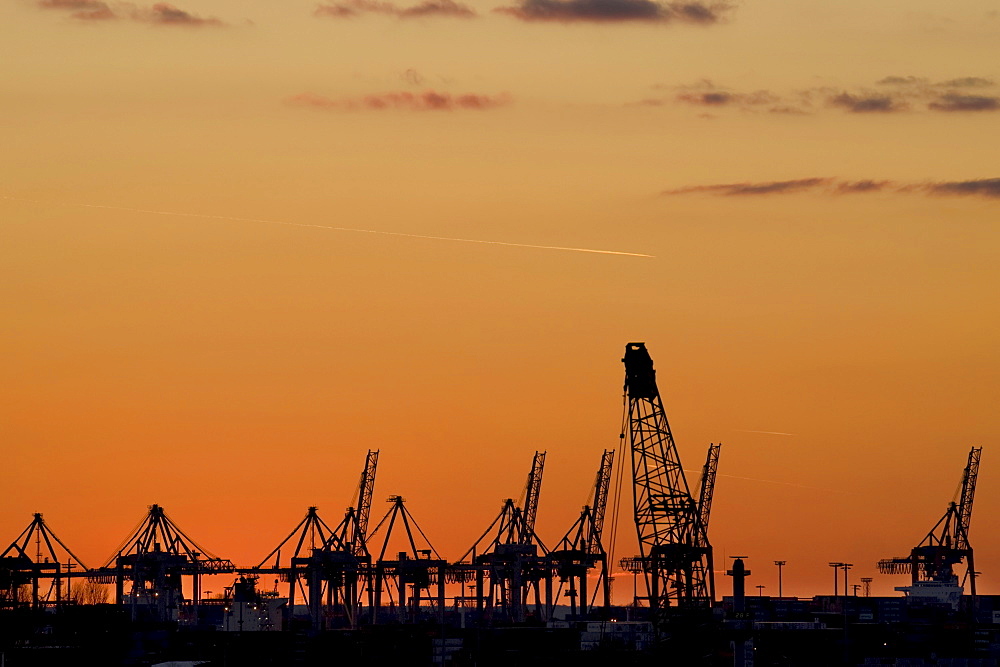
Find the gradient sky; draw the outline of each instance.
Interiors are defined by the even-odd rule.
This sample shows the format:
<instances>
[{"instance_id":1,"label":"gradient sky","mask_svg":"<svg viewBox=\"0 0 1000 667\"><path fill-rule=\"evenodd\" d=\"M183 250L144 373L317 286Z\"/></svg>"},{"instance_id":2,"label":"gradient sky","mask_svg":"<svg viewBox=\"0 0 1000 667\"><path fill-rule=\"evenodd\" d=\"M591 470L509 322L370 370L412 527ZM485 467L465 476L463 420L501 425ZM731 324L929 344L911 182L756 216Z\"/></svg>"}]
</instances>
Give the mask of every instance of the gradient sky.
<instances>
[{"instance_id":1,"label":"gradient sky","mask_svg":"<svg viewBox=\"0 0 1000 667\"><path fill-rule=\"evenodd\" d=\"M724 442L711 535L721 569L728 555L749 555L752 585L777 593L775 559L786 559L785 593L801 596L831 592L829 560L856 563L850 577L875 576L874 592L887 593L907 578L876 575L875 560L908 553L954 497L970 446L985 447L972 531L983 593L1000 594L1000 538L991 528L1000 509L997 398L1000 393L1000 231L1000 15L994 0L880 2L792 0L657 4L647 0L354 2L178 0L176 5L87 0L8 0L0 12L0 429L6 461L0 542L12 541L37 510L88 565L101 564L154 502L208 549L241 564L257 563L314 504L332 525L349 502L368 448L382 449L374 515L389 494L402 494L441 555L457 559L480 534L508 496L518 497L535 449L549 451L538 525L544 540L555 543L586 501L602 450L618 446L624 344L646 341L686 468L699 470L708 442ZM440 240L415 235L649 254L652 258ZM616 556L636 550L626 493Z\"/></svg>"}]
</instances>

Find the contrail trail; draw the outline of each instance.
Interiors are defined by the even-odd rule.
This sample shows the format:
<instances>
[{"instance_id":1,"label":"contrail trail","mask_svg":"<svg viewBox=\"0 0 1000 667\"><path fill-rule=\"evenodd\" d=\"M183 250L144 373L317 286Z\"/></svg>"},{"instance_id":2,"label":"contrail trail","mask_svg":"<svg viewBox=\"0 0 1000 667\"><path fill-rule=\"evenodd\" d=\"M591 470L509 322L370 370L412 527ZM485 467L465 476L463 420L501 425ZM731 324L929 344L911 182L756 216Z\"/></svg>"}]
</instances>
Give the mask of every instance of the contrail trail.
<instances>
[{"instance_id":1,"label":"contrail trail","mask_svg":"<svg viewBox=\"0 0 1000 667\"><path fill-rule=\"evenodd\" d=\"M334 231L372 234L430 240L484 244L535 249L565 251L644 258L655 258L653 255L620 251L573 247L529 244L501 241L438 236L334 226L276 220L194 213L152 210L118 206L78 203L57 203L57 205L111 210L158 215L258 223L320 229ZM50 205L54 203L38 200L0 195L1 199Z\"/></svg>"},{"instance_id":2,"label":"contrail trail","mask_svg":"<svg viewBox=\"0 0 1000 667\"><path fill-rule=\"evenodd\" d=\"M796 434L787 433L783 432L779 432L756 430L734 429L736 432L753 433L770 434L788 436L795 436Z\"/></svg>"}]
</instances>

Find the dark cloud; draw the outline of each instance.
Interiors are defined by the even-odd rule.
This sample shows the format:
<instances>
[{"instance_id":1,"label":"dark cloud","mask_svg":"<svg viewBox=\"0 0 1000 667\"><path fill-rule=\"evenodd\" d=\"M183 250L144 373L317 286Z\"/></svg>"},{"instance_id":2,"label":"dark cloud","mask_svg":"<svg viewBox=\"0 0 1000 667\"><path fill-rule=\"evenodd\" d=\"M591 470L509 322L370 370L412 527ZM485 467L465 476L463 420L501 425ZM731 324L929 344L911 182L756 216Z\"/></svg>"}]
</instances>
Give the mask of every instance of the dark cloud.
<instances>
[{"instance_id":1,"label":"dark cloud","mask_svg":"<svg viewBox=\"0 0 1000 667\"><path fill-rule=\"evenodd\" d=\"M377 14L390 15L402 18L414 18L434 16L446 16L464 18L472 18L477 16L476 12L465 5L460 4L452 0L426 0L420 4L408 7L400 7L390 2L383 2L375 0L348 0L348 2L318 6L314 13L317 16L340 18L347 18L365 14Z\"/></svg>"},{"instance_id":2,"label":"dark cloud","mask_svg":"<svg viewBox=\"0 0 1000 667\"><path fill-rule=\"evenodd\" d=\"M717 86L711 81L706 79L690 85L681 86L675 89L680 90L675 97L675 101L682 102L690 105L708 107L733 107L747 110L762 105L771 105L780 102L780 98L771 92L763 90L746 93L734 92Z\"/></svg>"},{"instance_id":3,"label":"dark cloud","mask_svg":"<svg viewBox=\"0 0 1000 667\"><path fill-rule=\"evenodd\" d=\"M37 6L44 9L50 9L80 11L93 11L107 8L107 4L98 0L38 0Z\"/></svg>"},{"instance_id":4,"label":"dark cloud","mask_svg":"<svg viewBox=\"0 0 1000 667\"><path fill-rule=\"evenodd\" d=\"M476 12L464 5L457 3L452 0L429 0L417 5L402 9L398 15L405 18L412 17L435 16L449 16L463 18L471 18L477 16Z\"/></svg>"},{"instance_id":5,"label":"dark cloud","mask_svg":"<svg viewBox=\"0 0 1000 667\"><path fill-rule=\"evenodd\" d=\"M147 8L137 6L128 2L117 2L109 4L100 0L37 0L37 6L46 9L55 9L72 11L71 18L88 21L99 21L118 18L161 25L186 26L218 26L225 25L221 20L214 18L202 18L168 3L156 3Z\"/></svg>"},{"instance_id":6,"label":"dark cloud","mask_svg":"<svg viewBox=\"0 0 1000 667\"><path fill-rule=\"evenodd\" d=\"M836 184L835 191L838 194L849 194L868 193L881 191L891 187L895 184L891 181L885 180L881 181L867 180L861 180L857 181L841 181Z\"/></svg>"},{"instance_id":7,"label":"dark cloud","mask_svg":"<svg viewBox=\"0 0 1000 667\"><path fill-rule=\"evenodd\" d=\"M70 11L73 19L88 21L100 21L118 18L108 4L100 0L38 0L37 6L44 9L50 9Z\"/></svg>"},{"instance_id":8,"label":"dark cloud","mask_svg":"<svg viewBox=\"0 0 1000 667\"><path fill-rule=\"evenodd\" d=\"M662 195L676 195L696 193L709 193L726 196L762 195L791 193L814 189L828 184L832 179L826 178L808 178L784 181L758 182L748 182L725 184L702 185L662 191Z\"/></svg>"},{"instance_id":9,"label":"dark cloud","mask_svg":"<svg viewBox=\"0 0 1000 667\"><path fill-rule=\"evenodd\" d=\"M976 196L1000 200L1000 178L995 178L960 181L948 181L932 183L904 183L888 180L860 180L852 181L827 178L807 178L797 180L698 185L661 191L661 195L678 195L704 193L725 196L790 194L808 191L819 191L833 196L885 192L908 194L921 193L935 195Z\"/></svg>"},{"instance_id":10,"label":"dark cloud","mask_svg":"<svg viewBox=\"0 0 1000 667\"><path fill-rule=\"evenodd\" d=\"M677 100L691 104L709 106L724 106L735 100L735 96L733 94L721 91L714 92L692 93L682 93L677 96Z\"/></svg>"},{"instance_id":11,"label":"dark cloud","mask_svg":"<svg viewBox=\"0 0 1000 667\"><path fill-rule=\"evenodd\" d=\"M925 84L928 79L914 76L888 76L876 82L877 85L912 85Z\"/></svg>"},{"instance_id":12,"label":"dark cloud","mask_svg":"<svg viewBox=\"0 0 1000 667\"><path fill-rule=\"evenodd\" d=\"M906 104L890 96L883 95L853 94L844 92L829 99L831 105L844 108L853 113L886 113L902 111L908 108Z\"/></svg>"},{"instance_id":13,"label":"dark cloud","mask_svg":"<svg viewBox=\"0 0 1000 667\"><path fill-rule=\"evenodd\" d=\"M1000 178L984 179L935 183L927 185L925 189L932 194L945 195L954 195L977 196L992 198L1000 198Z\"/></svg>"},{"instance_id":14,"label":"dark cloud","mask_svg":"<svg viewBox=\"0 0 1000 667\"><path fill-rule=\"evenodd\" d=\"M149 12L140 12L137 16L138 20L144 20L148 22L160 25L185 26L220 26L224 24L217 18L203 18L180 9L168 3L155 3Z\"/></svg>"},{"instance_id":15,"label":"dark cloud","mask_svg":"<svg viewBox=\"0 0 1000 667\"><path fill-rule=\"evenodd\" d=\"M963 77L942 82L936 85L943 87L988 87L994 85L994 81L979 77Z\"/></svg>"},{"instance_id":16,"label":"dark cloud","mask_svg":"<svg viewBox=\"0 0 1000 667\"><path fill-rule=\"evenodd\" d=\"M928 104L929 108L937 111L954 112L979 111L1000 111L1000 98L996 97L956 94L950 93L941 96Z\"/></svg>"},{"instance_id":17,"label":"dark cloud","mask_svg":"<svg viewBox=\"0 0 1000 667\"><path fill-rule=\"evenodd\" d=\"M672 2L662 3L651 0L523 0L516 6L499 8L495 10L525 21L576 22L680 22L706 24L717 23L731 6L723 3L708 5L698 2Z\"/></svg>"},{"instance_id":18,"label":"dark cloud","mask_svg":"<svg viewBox=\"0 0 1000 667\"><path fill-rule=\"evenodd\" d=\"M420 111L483 110L496 108L511 103L508 95L495 96L472 94L463 94L455 95L427 90L420 93L402 92L393 92L368 95L358 98L334 99L312 93L303 93L287 99L287 103L296 106L332 110L375 110L398 109Z\"/></svg>"}]
</instances>

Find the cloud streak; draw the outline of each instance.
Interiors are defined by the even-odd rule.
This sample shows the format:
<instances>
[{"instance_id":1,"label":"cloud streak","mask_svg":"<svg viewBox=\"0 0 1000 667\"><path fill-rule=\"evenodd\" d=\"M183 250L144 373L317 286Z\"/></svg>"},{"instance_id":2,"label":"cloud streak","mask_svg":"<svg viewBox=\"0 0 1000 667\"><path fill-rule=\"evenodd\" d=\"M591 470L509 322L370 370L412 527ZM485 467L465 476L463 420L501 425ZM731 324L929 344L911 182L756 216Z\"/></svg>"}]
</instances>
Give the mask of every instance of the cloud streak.
<instances>
[{"instance_id":1,"label":"cloud streak","mask_svg":"<svg viewBox=\"0 0 1000 667\"><path fill-rule=\"evenodd\" d=\"M919 76L886 76L875 83L876 88L859 88L849 89L826 86L779 92L768 90L740 91L718 85L706 78L693 84L674 86L667 89L675 91L673 96L646 98L630 106L664 106L671 103L715 110L731 109L752 113L764 112L789 115L813 115L825 109L836 109L855 115L884 115L911 112L942 112L954 114L1000 111L1000 96L991 93L996 84L993 80L974 76L959 77L935 83Z\"/></svg>"},{"instance_id":2,"label":"cloud streak","mask_svg":"<svg viewBox=\"0 0 1000 667\"><path fill-rule=\"evenodd\" d=\"M392 3L374 0L350 0L346 2L318 6L314 12L314 16L332 18L351 18L366 14L377 14L395 16L402 19L415 18L438 17L475 18L479 15L466 5L458 3L453 0L426 0L419 4L407 7L400 7Z\"/></svg>"},{"instance_id":3,"label":"cloud streak","mask_svg":"<svg viewBox=\"0 0 1000 667\"><path fill-rule=\"evenodd\" d=\"M707 25L719 22L732 7L725 3L705 4L701 2L656 2L652 0L522 0L517 5L498 8L494 11L528 22L578 23L582 22L599 23L643 22L658 23L683 23Z\"/></svg>"},{"instance_id":4,"label":"cloud streak","mask_svg":"<svg viewBox=\"0 0 1000 667\"><path fill-rule=\"evenodd\" d=\"M854 181L820 177L813 177L793 180L694 185L664 190L660 195L673 196L695 194L708 194L718 196L768 196L814 192L836 196L886 192L907 194L918 193L929 195L981 197L991 199L1000 199L1000 178L991 178L956 181L905 183L888 180L858 180Z\"/></svg>"},{"instance_id":5,"label":"cloud streak","mask_svg":"<svg viewBox=\"0 0 1000 667\"><path fill-rule=\"evenodd\" d=\"M39 0L36 4L40 9L69 11L71 18L83 21L104 21L116 19L125 19L137 22L166 26L198 27L207 26L224 26L225 22L213 17L206 18L196 15L165 2L158 2L149 7L139 7L131 3L123 2L109 4L101 0Z\"/></svg>"},{"instance_id":6,"label":"cloud streak","mask_svg":"<svg viewBox=\"0 0 1000 667\"><path fill-rule=\"evenodd\" d=\"M417 111L487 110L507 105L512 100L506 95L456 94L444 93L430 90L416 93L406 91L373 94L355 98L336 99L312 93L302 93L289 98L285 101L293 106L325 110L371 110L378 111L391 109Z\"/></svg>"}]
</instances>

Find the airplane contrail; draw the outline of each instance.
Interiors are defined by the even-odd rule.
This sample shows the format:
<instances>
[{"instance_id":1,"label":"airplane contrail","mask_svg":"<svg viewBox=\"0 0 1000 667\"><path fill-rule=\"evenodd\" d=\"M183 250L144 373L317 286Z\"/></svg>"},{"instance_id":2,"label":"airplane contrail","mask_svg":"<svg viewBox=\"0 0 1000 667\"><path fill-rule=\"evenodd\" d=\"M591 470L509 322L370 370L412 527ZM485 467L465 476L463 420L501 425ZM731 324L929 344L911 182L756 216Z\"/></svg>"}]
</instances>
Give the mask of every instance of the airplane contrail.
<instances>
[{"instance_id":1,"label":"airplane contrail","mask_svg":"<svg viewBox=\"0 0 1000 667\"><path fill-rule=\"evenodd\" d=\"M770 434L788 436L795 436L796 434L787 433L783 432L779 432L756 430L733 429L738 432L753 433Z\"/></svg>"},{"instance_id":2,"label":"airplane contrail","mask_svg":"<svg viewBox=\"0 0 1000 667\"><path fill-rule=\"evenodd\" d=\"M430 240L485 244L534 249L566 251L645 258L654 258L654 255L621 251L561 246L555 246L519 243L503 241L460 238L345 227L265 219L195 213L153 210L109 205L78 203L55 203L59 205L159 215L257 223L320 229L334 231L372 234ZM0 195L1 199L50 205L54 203L38 200Z\"/></svg>"}]
</instances>

